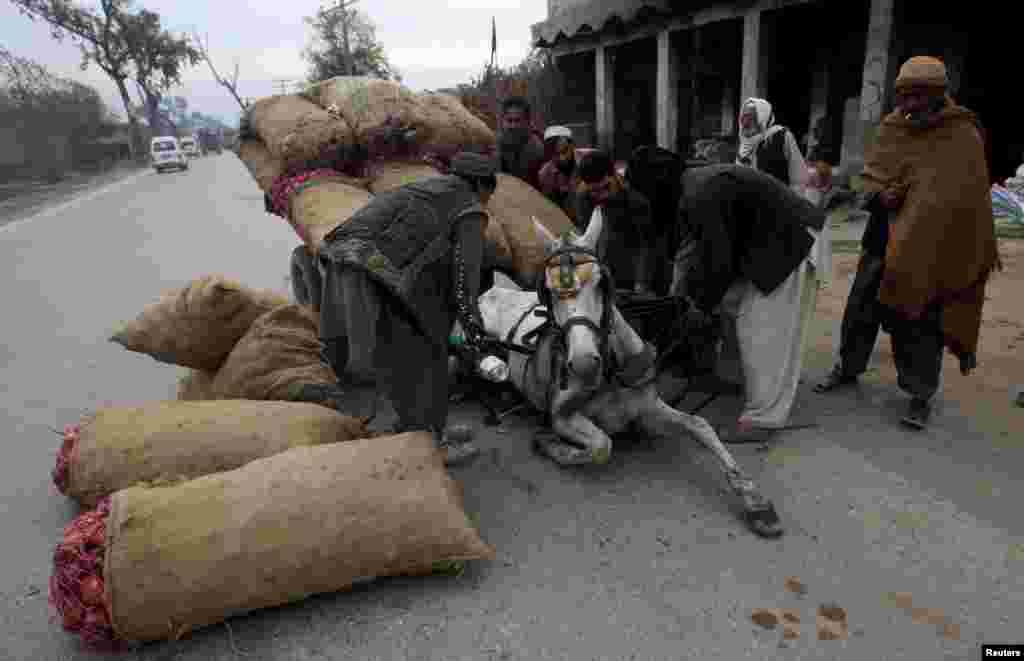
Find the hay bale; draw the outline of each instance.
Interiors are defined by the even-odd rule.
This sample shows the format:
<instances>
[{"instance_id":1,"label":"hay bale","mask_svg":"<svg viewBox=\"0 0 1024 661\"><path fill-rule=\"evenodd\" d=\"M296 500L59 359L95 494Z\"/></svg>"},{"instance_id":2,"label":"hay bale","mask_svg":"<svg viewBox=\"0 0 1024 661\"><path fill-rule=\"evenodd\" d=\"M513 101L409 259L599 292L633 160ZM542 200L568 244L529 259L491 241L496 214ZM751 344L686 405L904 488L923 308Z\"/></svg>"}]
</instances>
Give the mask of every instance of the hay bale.
<instances>
[{"instance_id":1,"label":"hay bale","mask_svg":"<svg viewBox=\"0 0 1024 661\"><path fill-rule=\"evenodd\" d=\"M273 156L264 144L258 140L251 139L241 141L238 151L238 155L263 192L270 192L273 183L285 170L283 162Z\"/></svg>"},{"instance_id":2,"label":"hay bale","mask_svg":"<svg viewBox=\"0 0 1024 661\"><path fill-rule=\"evenodd\" d=\"M368 139L369 133L386 125L391 125L422 130L428 129L423 111L415 94L399 82L363 76L340 76L320 82L307 90L304 94L325 109L335 109L348 126L355 140L362 143Z\"/></svg>"},{"instance_id":3,"label":"hay bale","mask_svg":"<svg viewBox=\"0 0 1024 661\"><path fill-rule=\"evenodd\" d=\"M146 354L160 362L213 371L217 370L240 339L258 317L275 308L288 303L288 298L271 291L250 289L221 275L208 275L193 281L185 287L165 294L157 301L147 306L136 319L126 323L112 335L111 340L132 351Z\"/></svg>"},{"instance_id":4,"label":"hay bale","mask_svg":"<svg viewBox=\"0 0 1024 661\"><path fill-rule=\"evenodd\" d=\"M370 193L364 189L335 180L322 180L297 192L291 202L290 224L311 253L317 254L325 236L339 225L345 222L358 210L365 206L371 199Z\"/></svg>"},{"instance_id":5,"label":"hay bale","mask_svg":"<svg viewBox=\"0 0 1024 661\"><path fill-rule=\"evenodd\" d=\"M533 226L531 218L535 218L557 237L575 228L564 211L527 183L511 175L497 174L498 186L488 205L491 219L501 226L510 248L513 266L518 273L528 279L536 278L543 269L544 245Z\"/></svg>"},{"instance_id":6,"label":"hay bale","mask_svg":"<svg viewBox=\"0 0 1024 661\"><path fill-rule=\"evenodd\" d=\"M496 550L484 542L465 511L460 484L450 477L430 433L405 434L292 449L233 470L162 488L131 488L118 492L93 515L106 535L83 543L65 538L54 555L54 577L58 579L83 565L74 563L80 552L102 554L102 566L90 562L88 572L104 583L99 631L87 632L67 614L83 590L56 579L58 611L69 630L109 641L144 641L176 639L195 629L219 623L235 615L303 600L313 595L348 589L361 579L393 575L420 575L473 560L494 559Z\"/></svg>"},{"instance_id":7,"label":"hay bale","mask_svg":"<svg viewBox=\"0 0 1024 661\"><path fill-rule=\"evenodd\" d=\"M256 101L250 109L251 125L273 157L281 161L285 169L302 169L307 162L319 159L326 150L342 145L354 145L354 137L346 122L333 116L315 104L297 95L276 95Z\"/></svg>"},{"instance_id":8,"label":"hay bale","mask_svg":"<svg viewBox=\"0 0 1024 661\"><path fill-rule=\"evenodd\" d=\"M332 369L321 357L322 345L319 339L318 319L309 306L289 304L271 310L254 321L246 334L239 341L218 371L211 385L211 394L218 399L293 400L303 385L336 386L338 380Z\"/></svg>"},{"instance_id":9,"label":"hay bale","mask_svg":"<svg viewBox=\"0 0 1024 661\"><path fill-rule=\"evenodd\" d=\"M428 129L428 138L420 144L425 150L448 154L463 150L478 151L488 151L496 146L496 137L493 131L480 119L474 115L454 96L437 93L426 93L419 96Z\"/></svg>"},{"instance_id":10,"label":"hay bale","mask_svg":"<svg viewBox=\"0 0 1024 661\"><path fill-rule=\"evenodd\" d=\"M152 403L137 407L105 407L87 417L68 434L58 457L58 467L64 459L65 472L55 471L55 481L63 493L84 506L93 507L102 497L139 483L190 479L240 467L256 459L271 456L292 448L363 438L370 436L364 422L316 404L294 402L210 401Z\"/></svg>"}]
</instances>

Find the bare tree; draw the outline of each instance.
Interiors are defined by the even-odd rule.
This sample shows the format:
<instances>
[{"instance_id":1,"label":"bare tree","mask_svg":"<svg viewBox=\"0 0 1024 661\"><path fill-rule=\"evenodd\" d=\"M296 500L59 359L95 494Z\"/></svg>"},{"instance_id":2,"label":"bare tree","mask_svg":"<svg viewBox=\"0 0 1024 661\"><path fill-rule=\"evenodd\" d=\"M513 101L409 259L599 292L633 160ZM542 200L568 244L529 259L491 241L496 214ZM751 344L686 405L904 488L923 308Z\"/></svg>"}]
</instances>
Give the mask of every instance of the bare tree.
<instances>
[{"instance_id":1,"label":"bare tree","mask_svg":"<svg viewBox=\"0 0 1024 661\"><path fill-rule=\"evenodd\" d=\"M205 36L205 39L201 39L197 32L193 32L193 40L197 45L200 56L207 63L216 82L227 90L237 102L243 111L248 107L248 103L242 99L238 93L237 89L239 73L239 63L236 57L232 77L229 79L223 78L218 72L213 63L209 55L209 41L208 32Z\"/></svg>"}]
</instances>

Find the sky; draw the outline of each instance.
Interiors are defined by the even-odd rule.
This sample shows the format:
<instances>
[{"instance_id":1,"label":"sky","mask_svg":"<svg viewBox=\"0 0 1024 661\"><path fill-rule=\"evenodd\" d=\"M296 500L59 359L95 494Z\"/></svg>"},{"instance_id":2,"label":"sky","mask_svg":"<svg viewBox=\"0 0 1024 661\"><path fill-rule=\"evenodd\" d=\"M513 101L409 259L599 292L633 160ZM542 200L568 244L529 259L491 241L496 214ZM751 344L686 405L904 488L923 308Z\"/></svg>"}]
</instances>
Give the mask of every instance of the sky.
<instances>
[{"instance_id":1,"label":"sky","mask_svg":"<svg viewBox=\"0 0 1024 661\"><path fill-rule=\"evenodd\" d=\"M376 24L378 39L406 85L414 90L446 88L469 82L490 59L491 19L496 19L498 43L496 59L500 67L514 66L529 53L531 25L546 19L547 0L420 0L413 2L394 0L360 0L355 5ZM309 69L300 55L313 36L303 17L312 16L323 3L316 0L137 0L135 5L159 13L165 27L175 32L208 32L211 58L222 76L228 75L238 61L240 71L238 89L243 97L259 98L276 92L275 79L302 80ZM67 39L57 42L46 24L23 17L9 0L0 0L0 44L15 54L33 59L55 73L96 87L112 109L123 113L123 106L113 84L94 64L82 72L80 50ZM185 72L182 88L170 93L187 98L190 109L236 124L239 107L227 91L217 85L205 62ZM98 7L96 0L77 0L78 6Z\"/></svg>"}]
</instances>

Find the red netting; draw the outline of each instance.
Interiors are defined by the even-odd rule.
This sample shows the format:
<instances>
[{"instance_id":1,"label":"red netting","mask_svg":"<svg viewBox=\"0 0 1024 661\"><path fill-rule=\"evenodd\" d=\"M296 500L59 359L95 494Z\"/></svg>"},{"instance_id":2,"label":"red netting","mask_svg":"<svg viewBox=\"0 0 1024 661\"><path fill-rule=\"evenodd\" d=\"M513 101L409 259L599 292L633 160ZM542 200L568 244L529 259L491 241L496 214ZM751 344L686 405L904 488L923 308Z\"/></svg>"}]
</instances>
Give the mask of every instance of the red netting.
<instances>
[{"instance_id":1,"label":"red netting","mask_svg":"<svg viewBox=\"0 0 1024 661\"><path fill-rule=\"evenodd\" d=\"M54 567L49 586L49 602L60 617L64 629L79 636L84 646L93 652L125 652L126 644L118 639L110 623L108 603L103 581L103 566L105 550L106 520L110 510L110 497L102 499L96 509L80 515L65 528L62 542L56 546L53 558Z\"/></svg>"},{"instance_id":2,"label":"red netting","mask_svg":"<svg viewBox=\"0 0 1024 661\"><path fill-rule=\"evenodd\" d=\"M52 473L52 479L57 488L62 494L66 494L68 485L70 464L76 444L77 445L80 433L80 426L76 425L69 425L65 427L63 434L63 442L57 454L56 465Z\"/></svg>"}]
</instances>

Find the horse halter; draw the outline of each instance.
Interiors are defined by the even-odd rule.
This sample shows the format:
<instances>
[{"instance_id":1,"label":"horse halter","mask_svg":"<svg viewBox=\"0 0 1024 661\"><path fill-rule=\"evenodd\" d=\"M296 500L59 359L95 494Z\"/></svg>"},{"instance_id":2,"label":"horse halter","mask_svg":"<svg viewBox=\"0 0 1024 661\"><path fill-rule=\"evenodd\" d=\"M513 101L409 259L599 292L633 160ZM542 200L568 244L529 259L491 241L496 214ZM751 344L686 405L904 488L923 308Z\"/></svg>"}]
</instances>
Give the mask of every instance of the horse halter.
<instances>
[{"instance_id":1,"label":"horse halter","mask_svg":"<svg viewBox=\"0 0 1024 661\"><path fill-rule=\"evenodd\" d=\"M610 372L611 366L609 358L614 299L615 295L614 282L610 272L600 261L594 251L578 246L565 246L548 255L544 261L544 270L538 281L537 290L539 301L547 310L547 321L544 326L555 335L556 343L563 355L568 355L568 333L575 326L584 326L597 336L599 354L606 372ZM574 298L583 287L576 269L585 265L592 265L598 269L601 277L600 285L604 294L602 316L599 324L581 315L570 316L563 324L558 324L554 319L553 305L555 296L561 299ZM548 283L549 268L558 267L558 279L553 292ZM572 368L565 360L561 370L561 389L567 388L568 371ZM578 255L586 256L586 260L578 262L574 259Z\"/></svg>"}]
</instances>

